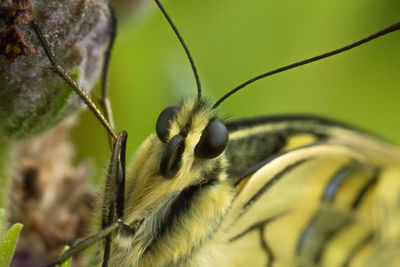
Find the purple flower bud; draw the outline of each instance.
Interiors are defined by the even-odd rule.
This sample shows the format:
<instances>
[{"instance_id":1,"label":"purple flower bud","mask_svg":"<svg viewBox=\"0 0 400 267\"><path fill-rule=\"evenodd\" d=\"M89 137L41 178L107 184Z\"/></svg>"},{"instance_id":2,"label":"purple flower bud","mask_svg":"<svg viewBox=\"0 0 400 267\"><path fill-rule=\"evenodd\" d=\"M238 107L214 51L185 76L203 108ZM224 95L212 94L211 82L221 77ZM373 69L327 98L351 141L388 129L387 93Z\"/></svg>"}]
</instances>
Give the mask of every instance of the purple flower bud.
<instances>
[{"instance_id":1,"label":"purple flower bud","mask_svg":"<svg viewBox=\"0 0 400 267\"><path fill-rule=\"evenodd\" d=\"M8 0L0 2L0 134L11 137L22 137L29 136L51 127L78 108L82 106L82 102L62 79L55 74L45 53L29 23L35 18L48 41L57 61L78 83L85 91L90 91L100 75L103 59L103 53L108 43L111 30L110 12L106 3L101 0L61 0L55 1L45 0L32 2L28 0Z\"/></svg>"}]
</instances>

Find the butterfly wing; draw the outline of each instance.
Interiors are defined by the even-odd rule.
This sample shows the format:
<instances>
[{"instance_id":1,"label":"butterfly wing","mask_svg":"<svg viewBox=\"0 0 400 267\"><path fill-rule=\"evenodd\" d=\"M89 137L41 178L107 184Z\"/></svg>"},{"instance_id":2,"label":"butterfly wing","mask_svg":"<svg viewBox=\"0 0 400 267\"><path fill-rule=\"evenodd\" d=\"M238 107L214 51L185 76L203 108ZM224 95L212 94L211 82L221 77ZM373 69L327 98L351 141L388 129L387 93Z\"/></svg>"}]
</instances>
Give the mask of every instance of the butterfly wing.
<instances>
[{"instance_id":1,"label":"butterfly wing","mask_svg":"<svg viewBox=\"0 0 400 267\"><path fill-rule=\"evenodd\" d=\"M398 266L400 261L400 200L400 170L399 165L390 165L383 169L380 175L379 182L376 191L376 196L374 202L377 215L377 221L374 229L377 235L378 246L374 249L366 262L364 266L370 267L377 266Z\"/></svg>"},{"instance_id":2,"label":"butterfly wing","mask_svg":"<svg viewBox=\"0 0 400 267\"><path fill-rule=\"evenodd\" d=\"M391 146L366 135L333 125L324 125L319 129L314 120L311 130L304 121L295 128L282 127L280 132L270 124L266 132L259 130L254 137L266 134L280 140L278 153L251 167L250 171L236 180L236 195L229 212L219 230L213 243L214 251L230 251L215 257L227 266L363 266L374 258L380 262L392 258L390 253L394 254L398 248L400 217L398 217L400 208L395 199L399 196L400 186L399 152Z\"/></svg>"}]
</instances>

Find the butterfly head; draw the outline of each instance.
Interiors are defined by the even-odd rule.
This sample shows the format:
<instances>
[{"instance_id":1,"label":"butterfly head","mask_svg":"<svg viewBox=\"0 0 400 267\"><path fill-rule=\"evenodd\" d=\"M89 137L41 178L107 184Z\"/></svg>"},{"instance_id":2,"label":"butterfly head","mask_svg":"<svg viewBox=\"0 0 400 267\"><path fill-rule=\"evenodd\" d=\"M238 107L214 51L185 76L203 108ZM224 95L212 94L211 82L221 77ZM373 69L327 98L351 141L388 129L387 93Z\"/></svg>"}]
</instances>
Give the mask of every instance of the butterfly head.
<instances>
[{"instance_id":1,"label":"butterfly head","mask_svg":"<svg viewBox=\"0 0 400 267\"><path fill-rule=\"evenodd\" d=\"M183 166L193 167L193 165L212 159L217 158L225 149L228 143L228 132L226 126L216 118L215 110L202 100L195 101L188 101L179 106L170 106L164 109L160 114L156 124L156 132L159 139L163 144L163 153L161 157L159 170L161 175L166 178L174 178Z\"/></svg>"},{"instance_id":2,"label":"butterfly head","mask_svg":"<svg viewBox=\"0 0 400 267\"><path fill-rule=\"evenodd\" d=\"M133 250L132 255L140 256L142 262L152 261L154 266L161 266L153 262L163 262L175 257L177 253L182 256L190 254L193 249L194 244L198 244L212 229L200 226L204 224L213 225L222 218L231 200L231 184L227 179L225 171L227 167L227 162L223 153L228 143L228 131L224 124L217 119L214 109L203 100L189 100L178 106L169 106L161 112L156 125L156 135L151 135L138 150L132 164L127 172L126 200L129 204L125 210L124 221L130 224L141 223L132 237L122 233L117 236L118 246L122 249ZM178 246L174 241L179 235L185 243ZM210 206L208 201L219 203L216 207ZM191 233L194 226L197 230L195 234ZM165 255L161 259L158 255Z\"/></svg>"}]
</instances>

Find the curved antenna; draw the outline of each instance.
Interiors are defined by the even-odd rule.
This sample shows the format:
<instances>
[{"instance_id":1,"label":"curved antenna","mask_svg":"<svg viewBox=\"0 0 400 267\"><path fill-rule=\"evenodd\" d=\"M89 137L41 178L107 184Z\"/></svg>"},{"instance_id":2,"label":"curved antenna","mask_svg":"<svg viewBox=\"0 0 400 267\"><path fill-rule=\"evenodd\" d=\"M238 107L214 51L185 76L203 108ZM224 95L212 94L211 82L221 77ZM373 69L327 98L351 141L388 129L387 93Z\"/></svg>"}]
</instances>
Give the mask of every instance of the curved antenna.
<instances>
[{"instance_id":1,"label":"curved antenna","mask_svg":"<svg viewBox=\"0 0 400 267\"><path fill-rule=\"evenodd\" d=\"M198 97L200 100L202 92L199 75L193 59L189 50L185 42L182 37L177 28L166 11L162 5L159 0L155 0L156 3L166 19L172 28L180 42L184 49L189 60L195 77L197 88Z\"/></svg>"},{"instance_id":2,"label":"curved antenna","mask_svg":"<svg viewBox=\"0 0 400 267\"><path fill-rule=\"evenodd\" d=\"M398 22L380 31L358 41L335 50L307 59L294 63L285 66L259 75L239 85L221 97L213 106L213 109L217 107L226 99L241 89L250 84L260 79L282 72L310 63L341 53L356 47L373 40L377 38L400 29L400 22Z\"/></svg>"},{"instance_id":3,"label":"curved antenna","mask_svg":"<svg viewBox=\"0 0 400 267\"><path fill-rule=\"evenodd\" d=\"M37 22L34 18L30 23L42 46L48 59L53 67L53 70L75 91L88 107L106 129L111 137L115 140L117 136L113 128L108 121L94 103L84 90L82 90L79 86L69 75L57 62L54 55L51 50L50 47Z\"/></svg>"}]
</instances>

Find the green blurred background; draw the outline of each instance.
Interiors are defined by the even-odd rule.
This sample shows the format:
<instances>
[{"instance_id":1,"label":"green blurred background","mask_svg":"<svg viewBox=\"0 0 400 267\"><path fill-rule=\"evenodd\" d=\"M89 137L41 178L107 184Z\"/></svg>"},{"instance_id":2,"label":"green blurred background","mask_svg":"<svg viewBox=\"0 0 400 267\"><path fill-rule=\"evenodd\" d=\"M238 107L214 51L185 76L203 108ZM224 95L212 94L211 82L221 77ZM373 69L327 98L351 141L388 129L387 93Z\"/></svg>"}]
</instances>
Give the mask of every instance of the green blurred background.
<instances>
[{"instance_id":1,"label":"green blurred background","mask_svg":"<svg viewBox=\"0 0 400 267\"><path fill-rule=\"evenodd\" d=\"M286 64L334 49L364 37L400 20L400 0L337 0L333 1L305 0L165 0L163 3L180 30L190 49L197 65L204 88L204 94L213 102L236 85L256 75ZM220 114L232 119L260 115L291 113L310 113L337 119L376 133L400 145L400 36L399 31L344 54L268 78L251 85L222 104L219 109ZM110 80L111 98L117 130L128 130L128 160L138 146L155 128L155 122L161 110L166 106L178 104L183 98L195 96L195 84L189 63L175 36L153 1L146 0L130 19L121 20L111 65ZM93 158L98 167L95 177L101 179L109 156L106 134L94 117L86 111L81 117L80 123L72 133L78 147L78 159Z\"/></svg>"}]
</instances>

